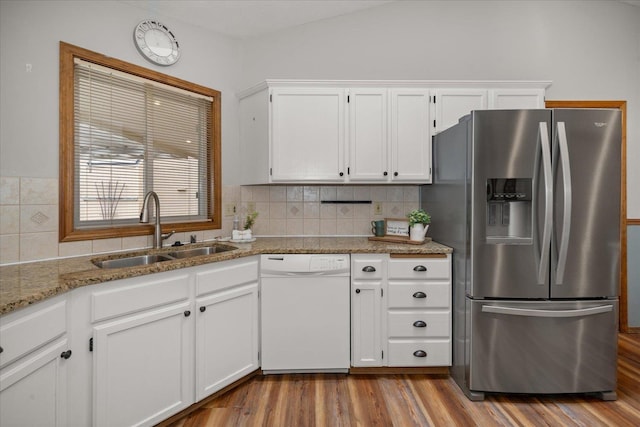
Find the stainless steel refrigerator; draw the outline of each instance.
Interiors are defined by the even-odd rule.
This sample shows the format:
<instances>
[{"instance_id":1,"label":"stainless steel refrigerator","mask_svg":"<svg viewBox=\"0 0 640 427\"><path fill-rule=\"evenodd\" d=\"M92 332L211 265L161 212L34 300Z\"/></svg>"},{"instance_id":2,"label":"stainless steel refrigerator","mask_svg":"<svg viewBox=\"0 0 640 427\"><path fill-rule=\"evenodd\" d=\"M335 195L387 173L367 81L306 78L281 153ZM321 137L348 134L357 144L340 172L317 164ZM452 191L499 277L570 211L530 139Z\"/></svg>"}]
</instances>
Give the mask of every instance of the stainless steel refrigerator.
<instances>
[{"instance_id":1,"label":"stainless steel refrigerator","mask_svg":"<svg viewBox=\"0 0 640 427\"><path fill-rule=\"evenodd\" d=\"M617 110L593 109L548 109L544 110L496 110L474 111L454 126L436 135L433 140L434 182L421 187L421 205L432 217L430 232L433 239L453 247L453 357L452 376L471 400L482 400L486 393L596 393L604 400L616 400L616 374L620 249L620 198L621 116Z\"/></svg>"}]
</instances>

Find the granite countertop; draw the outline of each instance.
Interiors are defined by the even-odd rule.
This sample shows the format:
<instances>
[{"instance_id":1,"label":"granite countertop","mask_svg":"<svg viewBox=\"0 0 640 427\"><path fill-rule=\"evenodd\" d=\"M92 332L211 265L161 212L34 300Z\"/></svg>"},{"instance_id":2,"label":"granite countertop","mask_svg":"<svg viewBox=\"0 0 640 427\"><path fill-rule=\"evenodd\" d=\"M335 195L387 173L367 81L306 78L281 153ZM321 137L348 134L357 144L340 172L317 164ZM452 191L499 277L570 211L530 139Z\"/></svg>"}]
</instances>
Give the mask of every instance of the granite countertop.
<instances>
[{"instance_id":1,"label":"granite countertop","mask_svg":"<svg viewBox=\"0 0 640 427\"><path fill-rule=\"evenodd\" d=\"M127 278L249 256L270 253L290 254L317 253L382 253L405 254L447 254L452 252L451 248L435 242L428 242L421 245L369 241L366 237L307 237L291 238L257 238L256 242L248 243L207 242L191 245L186 245L181 249L218 244L236 246L237 250L221 253L174 260L142 266L108 269L102 269L93 264L91 260L104 260L151 253L166 253L180 248L149 249L109 254L87 256L4 266L0 267L0 315L63 293L78 287Z\"/></svg>"}]
</instances>

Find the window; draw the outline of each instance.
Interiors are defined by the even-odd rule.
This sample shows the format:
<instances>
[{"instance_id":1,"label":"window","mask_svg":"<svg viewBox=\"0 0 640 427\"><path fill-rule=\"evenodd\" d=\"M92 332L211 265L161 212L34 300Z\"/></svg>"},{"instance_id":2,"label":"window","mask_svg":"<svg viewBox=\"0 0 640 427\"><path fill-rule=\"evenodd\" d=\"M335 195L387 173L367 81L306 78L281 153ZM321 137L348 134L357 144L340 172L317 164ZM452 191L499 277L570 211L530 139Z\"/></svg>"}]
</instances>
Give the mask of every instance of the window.
<instances>
[{"instance_id":1,"label":"window","mask_svg":"<svg viewBox=\"0 0 640 427\"><path fill-rule=\"evenodd\" d=\"M138 223L143 197L149 191L156 191L160 200L163 230L187 231L220 228L220 92L197 85L61 42L60 47L60 241L68 241L151 234L153 226Z\"/></svg>"}]
</instances>

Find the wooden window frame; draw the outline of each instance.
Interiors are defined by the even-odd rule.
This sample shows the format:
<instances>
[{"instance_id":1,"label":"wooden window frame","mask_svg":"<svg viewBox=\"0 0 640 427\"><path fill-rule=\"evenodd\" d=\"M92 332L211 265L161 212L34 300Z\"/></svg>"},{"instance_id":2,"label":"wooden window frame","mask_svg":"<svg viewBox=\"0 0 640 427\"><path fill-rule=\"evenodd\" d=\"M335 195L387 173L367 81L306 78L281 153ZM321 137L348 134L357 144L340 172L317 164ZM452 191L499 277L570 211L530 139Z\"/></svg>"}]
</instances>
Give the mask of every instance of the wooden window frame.
<instances>
[{"instance_id":1,"label":"wooden window frame","mask_svg":"<svg viewBox=\"0 0 640 427\"><path fill-rule=\"evenodd\" d=\"M221 92L132 64L60 41L60 81L59 106L60 110L59 125L59 166L60 170L59 189L59 241L64 242L147 235L153 234L154 225L141 224L79 229L74 227L74 216L76 208L74 201L75 182L74 105L74 59L77 58L129 74L214 98L210 112L211 122L207 136L209 147L207 185L209 193L209 201L207 209L207 221L169 222L162 224L163 232L170 231L183 232L221 228Z\"/></svg>"}]
</instances>

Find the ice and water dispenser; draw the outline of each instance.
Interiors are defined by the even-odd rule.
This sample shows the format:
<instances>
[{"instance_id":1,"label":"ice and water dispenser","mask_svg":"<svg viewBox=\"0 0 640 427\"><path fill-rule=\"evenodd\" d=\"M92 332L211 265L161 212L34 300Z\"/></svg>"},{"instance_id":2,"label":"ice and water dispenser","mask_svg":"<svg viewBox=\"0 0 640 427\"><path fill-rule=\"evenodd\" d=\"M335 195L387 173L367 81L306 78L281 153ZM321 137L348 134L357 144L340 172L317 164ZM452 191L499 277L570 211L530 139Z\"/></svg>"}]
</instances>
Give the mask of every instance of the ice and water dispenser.
<instances>
[{"instance_id":1,"label":"ice and water dispenser","mask_svg":"<svg viewBox=\"0 0 640 427\"><path fill-rule=\"evenodd\" d=\"M487 180L487 198L486 233L488 243L530 243L532 239L532 178L492 178Z\"/></svg>"}]
</instances>

